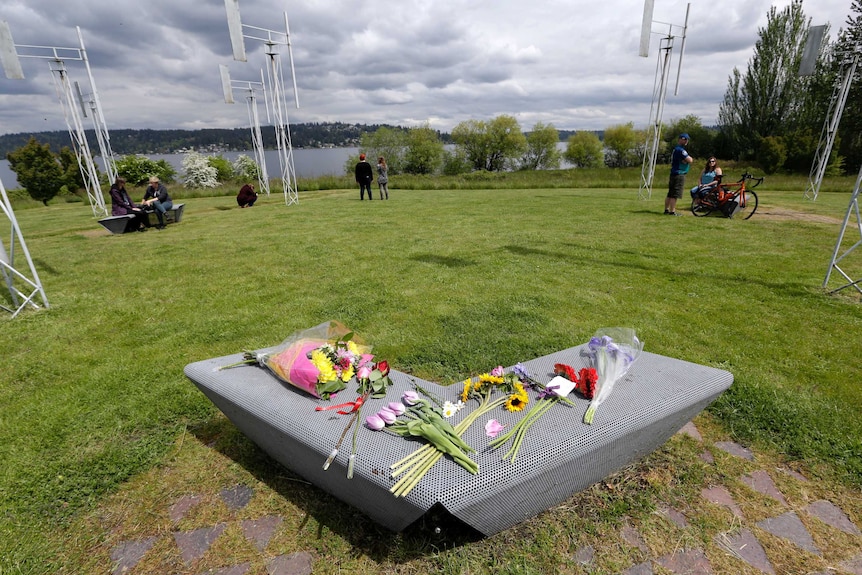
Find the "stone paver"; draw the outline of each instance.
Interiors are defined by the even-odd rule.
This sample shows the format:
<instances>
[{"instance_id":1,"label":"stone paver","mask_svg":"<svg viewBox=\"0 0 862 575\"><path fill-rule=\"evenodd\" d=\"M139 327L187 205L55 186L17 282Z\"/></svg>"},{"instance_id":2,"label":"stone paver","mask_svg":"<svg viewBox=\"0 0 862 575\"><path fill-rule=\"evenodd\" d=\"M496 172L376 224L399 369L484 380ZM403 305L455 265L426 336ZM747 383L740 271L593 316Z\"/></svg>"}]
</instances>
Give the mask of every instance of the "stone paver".
<instances>
[{"instance_id":1,"label":"stone paver","mask_svg":"<svg viewBox=\"0 0 862 575\"><path fill-rule=\"evenodd\" d=\"M304 552L299 552L288 555L283 555L275 557L267 562L266 567L268 575L312 575L313 557L310 553Z\"/></svg>"},{"instance_id":2,"label":"stone paver","mask_svg":"<svg viewBox=\"0 0 862 575\"><path fill-rule=\"evenodd\" d=\"M202 497L199 495L186 495L177 500L169 509L169 517L173 523L177 523L182 520L191 509L196 506L202 501Z\"/></svg>"},{"instance_id":3,"label":"stone paver","mask_svg":"<svg viewBox=\"0 0 862 575\"><path fill-rule=\"evenodd\" d=\"M812 503L806 508L807 512L812 515L831 526L851 535L858 535L862 534L857 526L851 522L841 509L830 502L825 500L820 500Z\"/></svg>"},{"instance_id":4,"label":"stone paver","mask_svg":"<svg viewBox=\"0 0 862 575\"><path fill-rule=\"evenodd\" d=\"M678 575L711 575L714 573L706 555L701 549L693 549L689 550L684 550L657 558L656 562L664 568Z\"/></svg>"},{"instance_id":5,"label":"stone paver","mask_svg":"<svg viewBox=\"0 0 862 575\"><path fill-rule=\"evenodd\" d=\"M702 497L708 501L715 504L727 507L733 514L733 515L742 519L744 518L741 510L728 491L722 486L713 486L715 487L704 488L701 492Z\"/></svg>"},{"instance_id":6,"label":"stone paver","mask_svg":"<svg viewBox=\"0 0 862 575\"><path fill-rule=\"evenodd\" d=\"M695 440L699 442L702 441L702 437L699 431L696 427L692 422L688 422L682 427L678 433L682 434L687 435Z\"/></svg>"},{"instance_id":7,"label":"stone paver","mask_svg":"<svg viewBox=\"0 0 862 575\"><path fill-rule=\"evenodd\" d=\"M143 539L132 541L125 541L120 543L112 549L110 555L111 559L114 563L113 575L119 575L129 570L137 564L148 550L155 544L158 538L154 536Z\"/></svg>"},{"instance_id":8,"label":"stone paver","mask_svg":"<svg viewBox=\"0 0 862 575\"><path fill-rule=\"evenodd\" d=\"M575 553L573 559L577 562L585 565L590 564L594 561L595 553L595 549L591 546L585 546L578 549Z\"/></svg>"},{"instance_id":9,"label":"stone paver","mask_svg":"<svg viewBox=\"0 0 862 575\"><path fill-rule=\"evenodd\" d=\"M706 450L702 452L699 456L703 461L709 464L714 464L715 460L713 455L710 451Z\"/></svg>"},{"instance_id":10,"label":"stone paver","mask_svg":"<svg viewBox=\"0 0 862 575\"><path fill-rule=\"evenodd\" d=\"M278 516L267 516L256 520L246 520L241 523L241 527L245 537L251 541L259 551L264 551L275 531L283 521L283 518Z\"/></svg>"},{"instance_id":11,"label":"stone paver","mask_svg":"<svg viewBox=\"0 0 862 575\"><path fill-rule=\"evenodd\" d=\"M220 496L227 506L234 511L241 509L249 503L254 493L253 489L244 485L237 485L231 488L221 489Z\"/></svg>"},{"instance_id":12,"label":"stone paver","mask_svg":"<svg viewBox=\"0 0 862 575\"><path fill-rule=\"evenodd\" d=\"M840 568L849 573L853 575L862 575L862 554L861 554L840 563Z\"/></svg>"},{"instance_id":13,"label":"stone paver","mask_svg":"<svg viewBox=\"0 0 862 575\"><path fill-rule=\"evenodd\" d=\"M742 529L738 534L726 536L719 536L717 542L732 554L761 571L771 575L775 575L775 571L758 539L753 534L749 529Z\"/></svg>"},{"instance_id":14,"label":"stone paver","mask_svg":"<svg viewBox=\"0 0 862 575\"><path fill-rule=\"evenodd\" d=\"M754 454L748 449L735 442L727 441L721 441L714 444L717 448L730 454L750 461L754 461Z\"/></svg>"},{"instance_id":15,"label":"stone paver","mask_svg":"<svg viewBox=\"0 0 862 575\"><path fill-rule=\"evenodd\" d=\"M673 508L666 505L662 505L657 510L658 513L664 516L679 527L684 529L688 527L688 523L684 514Z\"/></svg>"},{"instance_id":16,"label":"stone paver","mask_svg":"<svg viewBox=\"0 0 862 575\"><path fill-rule=\"evenodd\" d=\"M789 512L779 516L766 519L757 523L757 526L774 535L789 540L801 548L809 552L818 555L822 555L814 542L810 534L795 512Z\"/></svg>"},{"instance_id":17,"label":"stone paver","mask_svg":"<svg viewBox=\"0 0 862 575\"><path fill-rule=\"evenodd\" d=\"M742 482L754 490L762 494L769 496L786 507L787 503L781 492L776 487L770 475L766 471L758 470L745 475L741 478Z\"/></svg>"},{"instance_id":18,"label":"stone paver","mask_svg":"<svg viewBox=\"0 0 862 575\"><path fill-rule=\"evenodd\" d=\"M649 549L637 529L626 523L621 530L621 536L624 541L631 546L637 548L645 553L649 551Z\"/></svg>"},{"instance_id":19,"label":"stone paver","mask_svg":"<svg viewBox=\"0 0 862 575\"><path fill-rule=\"evenodd\" d=\"M221 534L225 530L226 525L222 523L208 528L202 528L187 532L174 532L174 538L176 543L180 550L181 558L187 565L192 563L203 556L213 543Z\"/></svg>"},{"instance_id":20,"label":"stone paver","mask_svg":"<svg viewBox=\"0 0 862 575\"><path fill-rule=\"evenodd\" d=\"M647 561L633 566L624 571L619 575L654 575L654 573L651 562Z\"/></svg>"}]
</instances>

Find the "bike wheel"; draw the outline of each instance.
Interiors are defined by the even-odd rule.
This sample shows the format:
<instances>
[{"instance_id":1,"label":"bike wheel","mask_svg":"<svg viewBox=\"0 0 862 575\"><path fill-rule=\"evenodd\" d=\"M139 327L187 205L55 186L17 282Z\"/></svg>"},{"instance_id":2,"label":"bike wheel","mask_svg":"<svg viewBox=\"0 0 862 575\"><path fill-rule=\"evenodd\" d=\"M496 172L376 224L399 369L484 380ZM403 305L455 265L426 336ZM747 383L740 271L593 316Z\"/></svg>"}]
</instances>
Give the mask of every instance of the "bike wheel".
<instances>
[{"instance_id":1,"label":"bike wheel","mask_svg":"<svg viewBox=\"0 0 862 575\"><path fill-rule=\"evenodd\" d=\"M750 190L745 190L744 197L740 194L739 201L739 207L740 209L737 215L741 216L742 219L748 219L754 215L758 205L758 199L756 193Z\"/></svg>"},{"instance_id":2,"label":"bike wheel","mask_svg":"<svg viewBox=\"0 0 862 575\"><path fill-rule=\"evenodd\" d=\"M712 205L706 202L699 199L693 199L691 207L691 211L694 216L701 217L709 215L714 209Z\"/></svg>"}]
</instances>

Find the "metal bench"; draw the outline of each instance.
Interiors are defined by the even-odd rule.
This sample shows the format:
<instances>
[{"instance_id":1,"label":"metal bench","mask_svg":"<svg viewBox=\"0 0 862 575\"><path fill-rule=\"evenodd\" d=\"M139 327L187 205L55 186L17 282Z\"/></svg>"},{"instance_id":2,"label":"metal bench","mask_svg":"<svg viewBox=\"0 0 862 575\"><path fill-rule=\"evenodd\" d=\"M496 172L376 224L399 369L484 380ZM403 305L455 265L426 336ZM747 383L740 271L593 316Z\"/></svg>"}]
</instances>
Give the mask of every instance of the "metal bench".
<instances>
[{"instance_id":1,"label":"metal bench","mask_svg":"<svg viewBox=\"0 0 862 575\"><path fill-rule=\"evenodd\" d=\"M447 457L440 460L405 498L397 498L388 491L395 481L390 477L389 466L413 452L422 443L363 428L359 431L357 456L353 480L345 478L350 441L346 441L334 463L326 472L321 468L348 420L330 411L315 412L315 406L329 404L282 383L262 367L244 366L218 371L218 367L241 360L240 354L187 364L185 374L244 434L281 464L327 492L357 508L378 523L396 532L404 529L437 505L485 535L495 534L560 503L585 488L658 448L732 384L733 377L729 372L645 352L601 406L592 426L581 423L589 401L575 398L576 408L556 404L530 429L514 464L501 459L507 448L489 450L483 426L491 417L510 427L526 412L512 414L501 409L476 422L463 437L478 452L470 456L479 464L479 473L473 476ZM363 408L363 419L390 401L397 401L406 389L412 389L411 379L443 399L457 401L461 386L445 387L392 370L393 385L384 400L370 400ZM578 346L523 363L541 381L551 380L554 363L566 363L577 369L589 365L581 353L587 346ZM338 401L354 400L352 388L339 393ZM471 404L453 417L454 424L476 405Z\"/></svg>"},{"instance_id":2,"label":"metal bench","mask_svg":"<svg viewBox=\"0 0 862 575\"><path fill-rule=\"evenodd\" d=\"M98 220L98 223L112 234L122 234L128 232L137 231L133 223L135 218L134 214L125 214L127 215L112 216ZM166 211L165 218L167 223L179 223L182 218L184 210L184 203L175 204L170 210ZM147 213L151 225L158 223L154 209L147 209Z\"/></svg>"}]
</instances>

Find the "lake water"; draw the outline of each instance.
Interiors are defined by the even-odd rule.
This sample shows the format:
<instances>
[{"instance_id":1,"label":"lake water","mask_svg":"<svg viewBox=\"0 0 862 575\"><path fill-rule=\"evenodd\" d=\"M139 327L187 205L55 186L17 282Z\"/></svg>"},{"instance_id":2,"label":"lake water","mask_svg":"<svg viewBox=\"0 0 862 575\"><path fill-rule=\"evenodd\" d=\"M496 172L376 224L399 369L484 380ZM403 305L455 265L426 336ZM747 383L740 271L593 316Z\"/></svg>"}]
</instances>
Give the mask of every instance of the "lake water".
<instances>
[{"instance_id":1,"label":"lake water","mask_svg":"<svg viewBox=\"0 0 862 575\"><path fill-rule=\"evenodd\" d=\"M344 167L349 157L358 153L358 148L326 148L324 149L293 149L293 157L297 178L307 178L329 175L344 175ZM15 174L10 168L8 160L0 160L0 179L6 189L14 189L19 187ZM279 151L275 150L265 150L265 157L268 175L272 179L277 179L280 174ZM178 176L183 175L182 164L184 154L154 154L146 156L155 161L164 159L176 169ZM254 159L254 151L246 152L225 152L220 154L232 162L242 153ZM97 165L104 174L104 166L97 157Z\"/></svg>"}]
</instances>

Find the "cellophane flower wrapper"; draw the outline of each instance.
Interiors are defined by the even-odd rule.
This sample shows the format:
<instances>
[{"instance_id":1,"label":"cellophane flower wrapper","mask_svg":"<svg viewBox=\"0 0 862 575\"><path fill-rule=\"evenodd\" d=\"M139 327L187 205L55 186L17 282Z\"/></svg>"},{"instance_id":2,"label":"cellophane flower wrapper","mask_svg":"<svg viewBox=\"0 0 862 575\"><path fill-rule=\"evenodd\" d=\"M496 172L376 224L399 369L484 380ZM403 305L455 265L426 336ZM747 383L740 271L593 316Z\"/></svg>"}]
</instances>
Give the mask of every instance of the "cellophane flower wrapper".
<instances>
[{"instance_id":1,"label":"cellophane flower wrapper","mask_svg":"<svg viewBox=\"0 0 862 575\"><path fill-rule=\"evenodd\" d=\"M338 321L329 321L314 327L298 331L294 333L273 349L255 354L255 358L259 365L268 369L279 379L316 397L326 399L345 388L349 378L336 377L327 381L320 381L321 371L313 362L309 356L317 349L325 345L335 346L352 331ZM370 354L371 346L358 343L352 337L350 341L358 355Z\"/></svg>"},{"instance_id":2,"label":"cellophane flower wrapper","mask_svg":"<svg viewBox=\"0 0 862 575\"><path fill-rule=\"evenodd\" d=\"M598 406L610 395L615 384L624 377L643 350L643 343L638 338L634 329L617 327L598 329L588 344L589 354L598 375L595 394L584 416L584 422L591 425Z\"/></svg>"}]
</instances>

